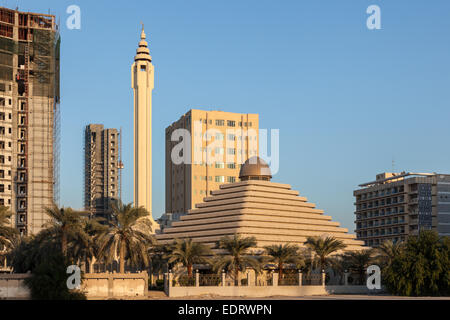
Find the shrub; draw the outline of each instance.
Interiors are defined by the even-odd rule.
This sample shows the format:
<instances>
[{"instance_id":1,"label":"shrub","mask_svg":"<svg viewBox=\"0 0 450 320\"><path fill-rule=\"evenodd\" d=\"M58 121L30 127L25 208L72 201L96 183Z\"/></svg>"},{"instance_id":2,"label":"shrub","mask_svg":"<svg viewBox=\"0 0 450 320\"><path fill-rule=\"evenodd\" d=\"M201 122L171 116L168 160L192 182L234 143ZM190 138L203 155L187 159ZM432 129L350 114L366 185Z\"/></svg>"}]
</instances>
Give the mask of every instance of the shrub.
<instances>
[{"instance_id":1,"label":"shrub","mask_svg":"<svg viewBox=\"0 0 450 320\"><path fill-rule=\"evenodd\" d=\"M67 281L68 275L66 272L68 264L65 261L64 257L59 253L55 253L48 256L46 260L42 261L35 267L31 276L25 280L25 284L30 288L32 299L45 300L82 300L86 299L85 295L79 291L70 291L67 286Z\"/></svg>"}]
</instances>

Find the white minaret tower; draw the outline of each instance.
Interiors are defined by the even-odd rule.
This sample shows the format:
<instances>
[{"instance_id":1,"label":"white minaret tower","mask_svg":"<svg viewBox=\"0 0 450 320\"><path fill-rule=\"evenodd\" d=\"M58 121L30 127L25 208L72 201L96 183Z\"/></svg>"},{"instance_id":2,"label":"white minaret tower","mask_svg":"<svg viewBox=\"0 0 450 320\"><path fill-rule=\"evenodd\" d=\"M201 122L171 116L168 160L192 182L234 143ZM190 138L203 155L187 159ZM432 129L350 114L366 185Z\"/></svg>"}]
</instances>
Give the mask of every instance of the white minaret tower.
<instances>
[{"instance_id":1,"label":"white minaret tower","mask_svg":"<svg viewBox=\"0 0 450 320\"><path fill-rule=\"evenodd\" d=\"M152 65L143 24L142 26L141 38L131 69L131 84L134 95L134 205L138 207L142 206L149 211L154 226L153 231L157 226L152 217L152 91L154 87L154 66Z\"/></svg>"}]
</instances>

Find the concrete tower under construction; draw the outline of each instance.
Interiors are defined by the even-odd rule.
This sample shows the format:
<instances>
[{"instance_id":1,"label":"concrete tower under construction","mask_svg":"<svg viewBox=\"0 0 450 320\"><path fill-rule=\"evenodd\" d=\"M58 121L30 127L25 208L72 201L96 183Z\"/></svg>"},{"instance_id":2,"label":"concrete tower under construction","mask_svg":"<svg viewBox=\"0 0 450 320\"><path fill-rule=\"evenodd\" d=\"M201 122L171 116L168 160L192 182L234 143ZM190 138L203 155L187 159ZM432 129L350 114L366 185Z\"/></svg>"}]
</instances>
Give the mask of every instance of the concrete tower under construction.
<instances>
[{"instance_id":1,"label":"concrete tower under construction","mask_svg":"<svg viewBox=\"0 0 450 320\"><path fill-rule=\"evenodd\" d=\"M119 149L121 138L118 129L106 129L102 124L90 124L85 127L84 138L84 209L94 216L102 216L107 218L107 214L112 212L113 204L119 200L120 172L123 166L120 157Z\"/></svg>"},{"instance_id":2,"label":"concrete tower under construction","mask_svg":"<svg viewBox=\"0 0 450 320\"><path fill-rule=\"evenodd\" d=\"M40 14L0 8L0 205L8 206L13 214L10 224L19 230L22 235L35 234L41 230L44 223L49 219L45 212L45 208L51 206L54 201L59 202L59 110L60 90L59 86L60 42L58 26L53 15Z\"/></svg>"}]
</instances>

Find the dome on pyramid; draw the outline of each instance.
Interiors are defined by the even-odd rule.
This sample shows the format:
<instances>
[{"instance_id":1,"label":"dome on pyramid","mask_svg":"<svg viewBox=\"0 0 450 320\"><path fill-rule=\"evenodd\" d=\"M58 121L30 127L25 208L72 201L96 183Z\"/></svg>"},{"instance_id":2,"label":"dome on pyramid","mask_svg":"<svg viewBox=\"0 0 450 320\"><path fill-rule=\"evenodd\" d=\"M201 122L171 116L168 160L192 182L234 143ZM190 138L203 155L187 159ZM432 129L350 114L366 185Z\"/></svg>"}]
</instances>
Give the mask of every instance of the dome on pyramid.
<instances>
[{"instance_id":1,"label":"dome on pyramid","mask_svg":"<svg viewBox=\"0 0 450 320\"><path fill-rule=\"evenodd\" d=\"M259 157L255 156L245 161L240 170L239 177L241 181L252 180L263 180L268 181L272 178L270 168L266 162Z\"/></svg>"}]
</instances>

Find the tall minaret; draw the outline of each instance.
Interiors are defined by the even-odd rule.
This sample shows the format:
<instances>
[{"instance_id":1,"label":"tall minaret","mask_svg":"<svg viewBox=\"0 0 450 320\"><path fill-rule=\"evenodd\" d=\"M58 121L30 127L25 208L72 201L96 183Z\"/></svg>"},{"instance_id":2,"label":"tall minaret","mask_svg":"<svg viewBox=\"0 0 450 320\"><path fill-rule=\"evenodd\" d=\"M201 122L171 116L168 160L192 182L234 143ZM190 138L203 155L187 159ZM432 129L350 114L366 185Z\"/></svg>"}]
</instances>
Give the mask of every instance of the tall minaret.
<instances>
[{"instance_id":1,"label":"tall minaret","mask_svg":"<svg viewBox=\"0 0 450 320\"><path fill-rule=\"evenodd\" d=\"M134 96L134 205L138 207L142 206L147 209L152 217L152 91L154 87L154 67L151 62L151 58L146 40L146 36L144 30L144 26L142 26L141 38L131 69L131 79ZM153 217L150 221L154 222Z\"/></svg>"}]
</instances>

